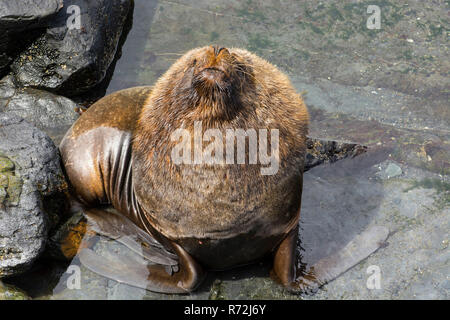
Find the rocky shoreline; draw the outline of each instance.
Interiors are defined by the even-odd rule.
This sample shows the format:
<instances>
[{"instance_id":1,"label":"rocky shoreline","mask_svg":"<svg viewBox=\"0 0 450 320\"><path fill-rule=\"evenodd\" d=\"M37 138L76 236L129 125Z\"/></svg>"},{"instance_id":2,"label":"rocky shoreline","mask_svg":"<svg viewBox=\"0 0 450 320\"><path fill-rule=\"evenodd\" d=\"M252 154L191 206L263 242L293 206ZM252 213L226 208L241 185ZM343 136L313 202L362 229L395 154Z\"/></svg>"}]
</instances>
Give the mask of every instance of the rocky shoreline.
<instances>
[{"instance_id":1,"label":"rocky shoreline","mask_svg":"<svg viewBox=\"0 0 450 320\"><path fill-rule=\"evenodd\" d=\"M30 269L35 261L44 253L50 237L67 218L67 184L60 165L59 151L56 146L65 132L79 116L79 109L87 106L104 95L116 62L121 54L121 49L131 25L134 2L130 0L99 1L73 0L54 0L46 1L0 2L0 9L0 128L0 278L19 275ZM83 22L77 26L77 20Z\"/></svg>"}]
</instances>

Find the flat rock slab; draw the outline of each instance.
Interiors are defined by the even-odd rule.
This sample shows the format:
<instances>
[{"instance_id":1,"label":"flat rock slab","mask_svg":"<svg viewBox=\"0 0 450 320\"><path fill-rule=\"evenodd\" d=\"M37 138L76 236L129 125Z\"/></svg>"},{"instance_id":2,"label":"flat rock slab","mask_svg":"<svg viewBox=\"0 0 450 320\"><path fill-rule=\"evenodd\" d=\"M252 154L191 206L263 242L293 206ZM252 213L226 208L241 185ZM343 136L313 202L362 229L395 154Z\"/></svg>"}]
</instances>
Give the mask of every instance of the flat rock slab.
<instances>
[{"instance_id":1,"label":"flat rock slab","mask_svg":"<svg viewBox=\"0 0 450 320\"><path fill-rule=\"evenodd\" d=\"M317 79L313 82L309 79L295 75L290 75L294 85L299 91L305 91L305 101L308 107L313 107L331 113L338 113L351 115L360 120L375 120L383 124L392 125L399 128L404 128L418 130L429 130L430 128L448 131L448 123L450 119L450 114L447 109L443 109L446 102L438 100L434 101L384 88L351 86L339 84L326 79ZM429 110L436 110L434 113Z\"/></svg>"},{"instance_id":2,"label":"flat rock slab","mask_svg":"<svg viewBox=\"0 0 450 320\"><path fill-rule=\"evenodd\" d=\"M49 228L58 218L50 215L52 199L59 196L65 191L67 186L60 166L58 150L49 137L44 133L17 116L0 112L0 251L0 278L20 273L28 269L44 249Z\"/></svg>"}]
</instances>

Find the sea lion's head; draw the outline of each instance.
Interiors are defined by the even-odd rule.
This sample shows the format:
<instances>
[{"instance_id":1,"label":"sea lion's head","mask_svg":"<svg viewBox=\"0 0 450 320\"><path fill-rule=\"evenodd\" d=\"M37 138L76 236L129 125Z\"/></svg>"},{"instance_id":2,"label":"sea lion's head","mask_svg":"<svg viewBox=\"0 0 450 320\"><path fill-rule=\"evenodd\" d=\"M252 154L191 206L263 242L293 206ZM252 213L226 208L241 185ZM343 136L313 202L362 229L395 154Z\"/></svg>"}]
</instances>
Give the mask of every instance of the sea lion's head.
<instances>
[{"instance_id":1,"label":"sea lion's head","mask_svg":"<svg viewBox=\"0 0 450 320\"><path fill-rule=\"evenodd\" d=\"M203 120L220 119L231 119L242 107L242 96L245 92L249 92L250 86L254 86L254 76L250 61L245 55L246 51L239 49L228 48L217 46L209 46L195 49L188 52L175 62L157 83L156 90L162 98L166 107L172 107L174 112L180 113L191 112Z\"/></svg>"},{"instance_id":2,"label":"sea lion's head","mask_svg":"<svg viewBox=\"0 0 450 320\"><path fill-rule=\"evenodd\" d=\"M156 82L151 93L147 98L143 109L139 117L136 138L144 153L146 148L155 148L150 144L155 142L154 137L158 137L159 148L170 150L170 134L179 129L194 130L195 122L201 122L202 130L214 129L225 130L230 128L255 130L280 128L282 137L288 131L301 130L294 135L301 134L307 130L307 112L302 99L290 82L289 78L275 66L264 59L244 49L215 46L208 46L190 50L178 59Z\"/></svg>"}]
</instances>

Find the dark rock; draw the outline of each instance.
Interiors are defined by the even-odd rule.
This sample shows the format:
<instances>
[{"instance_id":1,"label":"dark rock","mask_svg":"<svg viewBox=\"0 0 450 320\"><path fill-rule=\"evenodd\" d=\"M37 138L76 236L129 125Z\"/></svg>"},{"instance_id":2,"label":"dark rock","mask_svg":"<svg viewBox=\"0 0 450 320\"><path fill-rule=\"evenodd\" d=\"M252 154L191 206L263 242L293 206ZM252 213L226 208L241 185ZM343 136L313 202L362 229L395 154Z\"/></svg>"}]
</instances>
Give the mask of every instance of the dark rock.
<instances>
[{"instance_id":1,"label":"dark rock","mask_svg":"<svg viewBox=\"0 0 450 320\"><path fill-rule=\"evenodd\" d=\"M45 27L50 19L63 7L63 0L23 0L21 1L4 1L0 2L0 73L2 73L19 53L22 46L26 40L31 38L37 33L29 31Z\"/></svg>"},{"instance_id":2,"label":"dark rock","mask_svg":"<svg viewBox=\"0 0 450 320\"><path fill-rule=\"evenodd\" d=\"M305 160L305 171L324 163L332 163L345 158L350 157L354 157L359 155L367 151L367 147L358 144L352 143L335 141L329 140L325 140L314 138L308 137L307 142L307 150Z\"/></svg>"},{"instance_id":3,"label":"dark rock","mask_svg":"<svg viewBox=\"0 0 450 320\"><path fill-rule=\"evenodd\" d=\"M64 7L50 23L48 29L23 51L10 67L21 85L53 90L68 96L73 96L86 91L102 81L115 56L126 19L132 7L132 0L100 0L96 1L82 0L64 0ZM80 22L79 27L72 22L78 22L72 18L76 16L76 11L68 11L69 7L73 5L80 9Z\"/></svg>"},{"instance_id":4,"label":"dark rock","mask_svg":"<svg viewBox=\"0 0 450 320\"><path fill-rule=\"evenodd\" d=\"M0 112L8 112L17 115L26 120L45 132L55 141L59 141L61 137L79 116L77 104L68 98L56 95L46 91L30 88L17 88L14 84L11 76L6 76L0 83Z\"/></svg>"},{"instance_id":5,"label":"dark rock","mask_svg":"<svg viewBox=\"0 0 450 320\"><path fill-rule=\"evenodd\" d=\"M384 162L379 165L380 170L375 176L380 179L382 180L386 180L400 176L402 174L402 170L400 166L396 163L393 161L389 161L389 160Z\"/></svg>"},{"instance_id":6,"label":"dark rock","mask_svg":"<svg viewBox=\"0 0 450 320\"><path fill-rule=\"evenodd\" d=\"M58 150L48 136L16 115L5 113L0 113L0 162L1 166L0 181L0 278L20 273L28 269L45 248L47 236L50 228L58 222L58 214L64 211L65 202L61 200L68 188L61 169Z\"/></svg>"}]
</instances>

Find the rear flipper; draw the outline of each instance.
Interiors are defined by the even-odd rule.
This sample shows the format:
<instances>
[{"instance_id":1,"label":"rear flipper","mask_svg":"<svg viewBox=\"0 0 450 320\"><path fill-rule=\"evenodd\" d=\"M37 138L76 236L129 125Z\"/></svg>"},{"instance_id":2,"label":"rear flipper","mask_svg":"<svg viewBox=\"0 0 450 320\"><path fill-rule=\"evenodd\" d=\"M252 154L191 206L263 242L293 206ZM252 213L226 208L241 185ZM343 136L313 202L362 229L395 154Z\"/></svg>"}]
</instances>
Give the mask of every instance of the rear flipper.
<instances>
[{"instance_id":1,"label":"rear flipper","mask_svg":"<svg viewBox=\"0 0 450 320\"><path fill-rule=\"evenodd\" d=\"M321 286L333 280L366 258L382 246L388 236L389 231L386 227L374 226L364 231L347 244L346 246L334 254L320 260L311 267L308 271L296 269L296 245L298 234L298 228L294 228L280 245L275 254L274 267L271 274L290 291L296 293L307 293L316 291Z\"/></svg>"},{"instance_id":2,"label":"rear flipper","mask_svg":"<svg viewBox=\"0 0 450 320\"><path fill-rule=\"evenodd\" d=\"M108 257L99 255L84 245L78 254L81 263L92 271L108 278L134 286L156 292L169 293L186 293L195 289L203 278L203 273L199 265L177 244L171 243L173 252L168 251L164 246L150 235L142 230L125 217L115 213L99 209L88 209L84 211L88 221L88 229L92 230L101 235L111 238L124 245L139 255L138 257L130 255L124 256L108 251Z\"/></svg>"}]
</instances>

